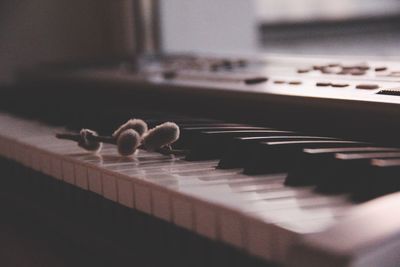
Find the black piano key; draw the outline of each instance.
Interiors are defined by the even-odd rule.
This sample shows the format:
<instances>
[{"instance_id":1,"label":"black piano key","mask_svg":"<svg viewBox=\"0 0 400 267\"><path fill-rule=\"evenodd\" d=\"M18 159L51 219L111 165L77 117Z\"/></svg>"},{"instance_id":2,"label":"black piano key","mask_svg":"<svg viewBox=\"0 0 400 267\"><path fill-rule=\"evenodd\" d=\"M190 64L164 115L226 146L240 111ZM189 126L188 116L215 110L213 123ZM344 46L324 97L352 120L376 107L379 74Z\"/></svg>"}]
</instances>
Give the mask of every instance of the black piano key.
<instances>
[{"instance_id":1,"label":"black piano key","mask_svg":"<svg viewBox=\"0 0 400 267\"><path fill-rule=\"evenodd\" d=\"M204 126L196 127L185 127L180 130L184 133L195 133L209 131L223 131L242 130L268 130L272 128L265 127L261 127L244 125L231 126L211 125L213 126L209 126L203 127Z\"/></svg>"},{"instance_id":2,"label":"black piano key","mask_svg":"<svg viewBox=\"0 0 400 267\"><path fill-rule=\"evenodd\" d=\"M180 128L184 128L201 127L234 127L243 126L245 125L234 123L223 123L219 122L215 121L217 122L202 122L194 123L196 122L183 123L179 122L178 125Z\"/></svg>"},{"instance_id":3,"label":"black piano key","mask_svg":"<svg viewBox=\"0 0 400 267\"><path fill-rule=\"evenodd\" d=\"M262 136L235 138L230 144L230 145L223 154L218 164L218 168L223 169L240 168L244 166L247 159L252 152L251 151L255 144L267 141L281 141L320 140L335 140L334 138L328 137L304 136L294 132L287 132L283 135L279 134L266 134Z\"/></svg>"},{"instance_id":4,"label":"black piano key","mask_svg":"<svg viewBox=\"0 0 400 267\"><path fill-rule=\"evenodd\" d=\"M267 130L271 128L262 127L246 126L242 125L236 126L222 126L216 125L218 126L212 125L214 126L198 127L184 127L180 129L180 137L179 139L174 145L175 148L189 148L193 145L195 140L200 137L202 133L210 131L223 131L246 130Z\"/></svg>"},{"instance_id":5,"label":"black piano key","mask_svg":"<svg viewBox=\"0 0 400 267\"><path fill-rule=\"evenodd\" d=\"M251 153L244 166L244 173L253 175L258 174L273 173L286 172L293 164L294 160L303 149L308 148L338 147L347 146L366 145L358 142L333 140L298 140L296 141L263 142L253 146Z\"/></svg>"},{"instance_id":6,"label":"black piano key","mask_svg":"<svg viewBox=\"0 0 400 267\"><path fill-rule=\"evenodd\" d=\"M352 198L357 201L365 201L381 196L399 191L400 191L400 159L372 159L370 163L366 172L366 176L361 178L363 182L360 186L356 187L352 193Z\"/></svg>"},{"instance_id":7,"label":"black piano key","mask_svg":"<svg viewBox=\"0 0 400 267\"><path fill-rule=\"evenodd\" d=\"M278 135L295 134L292 132L273 130L261 130L238 130L216 131L210 131L202 132L194 138L193 137L192 144L188 147L189 153L185 159L191 161L195 160L199 160L216 159L221 157L223 152L226 151L235 138L242 137L251 137L263 135L266 136L273 136Z\"/></svg>"},{"instance_id":8,"label":"black piano key","mask_svg":"<svg viewBox=\"0 0 400 267\"><path fill-rule=\"evenodd\" d=\"M315 185L318 178L322 176L324 171L328 169L330 164L336 153L354 153L387 152L399 150L394 148L376 147L367 146L365 147L342 147L326 148L304 149L295 160L293 166L289 169L285 184L291 186L298 186Z\"/></svg>"},{"instance_id":9,"label":"black piano key","mask_svg":"<svg viewBox=\"0 0 400 267\"><path fill-rule=\"evenodd\" d=\"M220 121L207 119L203 119L181 118L179 119L167 117L159 118L154 118L154 116L153 115L152 119L144 119L150 128L152 128L160 124L168 121L173 122L175 122L180 128L191 127L213 127L223 125L221 126L226 126L239 125L237 124L224 123Z\"/></svg>"},{"instance_id":10,"label":"black piano key","mask_svg":"<svg viewBox=\"0 0 400 267\"><path fill-rule=\"evenodd\" d=\"M364 178L368 176L370 160L377 158L400 158L400 152L375 152L371 153L337 153L331 160L329 166L326 167L319 177L316 178L316 183L318 191L328 193L332 193L351 192L355 190L359 187L362 187L365 181Z\"/></svg>"}]
</instances>

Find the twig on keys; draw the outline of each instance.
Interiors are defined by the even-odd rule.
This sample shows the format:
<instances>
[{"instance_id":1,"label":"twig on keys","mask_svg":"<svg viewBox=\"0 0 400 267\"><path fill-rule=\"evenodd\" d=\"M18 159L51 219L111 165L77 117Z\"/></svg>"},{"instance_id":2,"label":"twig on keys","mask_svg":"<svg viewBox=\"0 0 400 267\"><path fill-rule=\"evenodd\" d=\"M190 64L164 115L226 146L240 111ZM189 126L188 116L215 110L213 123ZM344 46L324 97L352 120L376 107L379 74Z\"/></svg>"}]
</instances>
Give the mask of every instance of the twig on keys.
<instances>
[{"instance_id":1,"label":"twig on keys","mask_svg":"<svg viewBox=\"0 0 400 267\"><path fill-rule=\"evenodd\" d=\"M82 129L79 134L62 133L56 134L57 138L70 140L78 142L78 145L83 148L90 151L98 152L101 148L102 143L116 144L120 155L127 156L134 154L138 148L150 151L155 151L167 155L175 154L176 155L182 155L186 154L186 151L180 150L173 150L170 145L179 139L180 131L178 125L172 122L166 122L148 130L147 125L143 120L137 119L132 119L121 126L110 136L100 136L94 131L87 129Z\"/></svg>"},{"instance_id":2,"label":"twig on keys","mask_svg":"<svg viewBox=\"0 0 400 267\"><path fill-rule=\"evenodd\" d=\"M161 149L165 147L170 147L170 145L178 140L180 135L180 131L178 125L172 122L165 122L149 130L143 137L142 142L141 148L150 151L156 151Z\"/></svg>"},{"instance_id":3,"label":"twig on keys","mask_svg":"<svg viewBox=\"0 0 400 267\"><path fill-rule=\"evenodd\" d=\"M140 136L141 137L148 131L148 127L145 121L144 121L140 119L130 119L116 130L114 132L112 135L115 139L116 138L124 131L128 129L132 129L136 131Z\"/></svg>"},{"instance_id":4,"label":"twig on keys","mask_svg":"<svg viewBox=\"0 0 400 267\"><path fill-rule=\"evenodd\" d=\"M180 134L180 130L177 124L170 122L166 122L159 125L149 130L143 137L141 146L138 148L150 151L154 151L160 153L164 155L186 155L186 150L180 150L172 149L171 144L175 142L179 139Z\"/></svg>"},{"instance_id":5,"label":"twig on keys","mask_svg":"<svg viewBox=\"0 0 400 267\"><path fill-rule=\"evenodd\" d=\"M56 134L56 138L70 140L78 142L78 145L83 148L90 151L96 152L100 151L102 143L105 143L117 145L117 148L120 155L124 156L128 156L134 154L137 148L139 147L141 139L139 134L135 130L131 129L127 129L117 134L116 137L112 136L100 136L95 132L91 130L87 129L82 129L79 134L68 134L64 133Z\"/></svg>"},{"instance_id":6,"label":"twig on keys","mask_svg":"<svg viewBox=\"0 0 400 267\"><path fill-rule=\"evenodd\" d=\"M96 152L100 151L102 147L102 143L100 141L94 140L89 139L90 136L98 136L97 132L87 129L82 129L79 134L63 133L58 133L56 134L56 138L69 140L77 142L79 146L86 150L94 152Z\"/></svg>"},{"instance_id":7,"label":"twig on keys","mask_svg":"<svg viewBox=\"0 0 400 267\"><path fill-rule=\"evenodd\" d=\"M56 137L58 138L72 140L78 142L79 146L87 150L96 152L100 151L102 143L107 143L117 145L118 152L123 156L129 156L135 153L136 150L140 144L141 138L148 130L148 126L143 120L139 119L130 119L125 123L118 128L111 136L100 136L95 132L91 130L87 129L82 129L79 135L75 134L57 134ZM96 146L96 149L92 149L92 146Z\"/></svg>"}]
</instances>

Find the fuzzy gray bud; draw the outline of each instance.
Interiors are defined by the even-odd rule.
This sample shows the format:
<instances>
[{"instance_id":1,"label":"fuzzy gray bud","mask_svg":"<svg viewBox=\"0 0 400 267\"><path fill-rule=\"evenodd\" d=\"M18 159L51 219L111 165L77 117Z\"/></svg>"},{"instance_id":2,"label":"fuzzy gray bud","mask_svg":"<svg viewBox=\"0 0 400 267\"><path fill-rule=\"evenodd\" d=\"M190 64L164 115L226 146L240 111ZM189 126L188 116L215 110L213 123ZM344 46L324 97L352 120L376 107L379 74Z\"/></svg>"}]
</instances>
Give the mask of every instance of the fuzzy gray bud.
<instances>
[{"instance_id":1,"label":"fuzzy gray bud","mask_svg":"<svg viewBox=\"0 0 400 267\"><path fill-rule=\"evenodd\" d=\"M117 139L116 141L119 154L123 156L129 156L135 153L136 150L140 144L140 136L135 130L131 129L127 129L119 134Z\"/></svg>"},{"instance_id":2,"label":"fuzzy gray bud","mask_svg":"<svg viewBox=\"0 0 400 267\"><path fill-rule=\"evenodd\" d=\"M78 146L82 147L84 149L89 151L96 152L100 151L102 147L102 143L97 141L93 141L89 140L89 136L98 136L97 132L93 131L89 129L81 129L80 134L81 137L79 141L78 142Z\"/></svg>"},{"instance_id":3,"label":"fuzzy gray bud","mask_svg":"<svg viewBox=\"0 0 400 267\"><path fill-rule=\"evenodd\" d=\"M120 134L124 131L128 129L132 129L134 130L141 136L147 132L148 128L147 123L140 119L131 119L129 120L118 128L112 135L113 137L117 139Z\"/></svg>"},{"instance_id":4,"label":"fuzzy gray bud","mask_svg":"<svg viewBox=\"0 0 400 267\"><path fill-rule=\"evenodd\" d=\"M142 143L145 149L148 150L153 151L163 147L171 144L178 140L180 132L178 125L172 122L166 122L160 125L159 125L154 128L150 129L144 137Z\"/></svg>"}]
</instances>

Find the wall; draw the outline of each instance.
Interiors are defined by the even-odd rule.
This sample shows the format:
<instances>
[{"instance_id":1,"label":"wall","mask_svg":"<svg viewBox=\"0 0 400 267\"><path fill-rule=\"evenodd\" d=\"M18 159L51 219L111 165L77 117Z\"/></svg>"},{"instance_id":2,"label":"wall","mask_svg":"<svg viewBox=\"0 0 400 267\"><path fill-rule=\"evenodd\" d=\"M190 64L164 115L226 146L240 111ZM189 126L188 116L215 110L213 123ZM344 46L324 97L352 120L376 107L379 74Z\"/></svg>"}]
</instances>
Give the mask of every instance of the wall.
<instances>
[{"instance_id":1,"label":"wall","mask_svg":"<svg viewBox=\"0 0 400 267\"><path fill-rule=\"evenodd\" d=\"M162 16L161 16L163 44L165 50L173 52L185 51L208 52L231 53L237 52L242 53L255 52L257 47L256 30L256 17L255 2L251 0L161 0L162 8Z\"/></svg>"},{"instance_id":2,"label":"wall","mask_svg":"<svg viewBox=\"0 0 400 267\"><path fill-rule=\"evenodd\" d=\"M121 13L121 6L128 1L117 0L16 0L0 0L0 84L13 83L15 70L21 67L31 66L37 63L47 61L66 60L89 59L101 57L110 57L125 54L127 51L123 41L126 28L120 27L123 20Z\"/></svg>"},{"instance_id":3,"label":"wall","mask_svg":"<svg viewBox=\"0 0 400 267\"><path fill-rule=\"evenodd\" d=\"M0 84L13 82L15 72L18 68L31 66L41 62L63 60L80 60L95 58L106 58L133 54L134 44L131 25L135 21L128 15L132 15L132 0L0 0ZM229 52L246 52L255 50L255 13L253 1L233 0L160 0L162 7L162 41L166 51Z\"/></svg>"}]
</instances>

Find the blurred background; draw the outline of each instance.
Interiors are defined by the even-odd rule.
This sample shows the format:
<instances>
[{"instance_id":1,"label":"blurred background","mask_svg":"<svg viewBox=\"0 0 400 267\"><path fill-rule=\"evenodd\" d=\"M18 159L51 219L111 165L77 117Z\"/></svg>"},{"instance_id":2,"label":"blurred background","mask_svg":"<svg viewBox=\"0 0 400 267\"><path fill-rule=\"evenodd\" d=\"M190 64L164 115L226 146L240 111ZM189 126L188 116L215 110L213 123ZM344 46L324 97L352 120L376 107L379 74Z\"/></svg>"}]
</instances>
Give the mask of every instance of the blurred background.
<instances>
[{"instance_id":1,"label":"blurred background","mask_svg":"<svg viewBox=\"0 0 400 267\"><path fill-rule=\"evenodd\" d=\"M396 57L400 55L398 44L400 40L400 0L218 0L159 0L159 19L162 49L166 52L181 52L248 53L275 53L317 55L347 55ZM2 0L0 4L0 84L13 82L16 69L32 66L39 62L54 61L85 61L95 59L130 57L134 52L135 40L132 36L132 29L135 19L132 9L132 3L139 0Z\"/></svg>"},{"instance_id":2,"label":"blurred background","mask_svg":"<svg viewBox=\"0 0 400 267\"><path fill-rule=\"evenodd\" d=\"M237 52L248 53L259 52L301 54L323 54L387 56L400 55L397 43L400 39L399 23L400 19L400 0L253 0L249 1L233 0L194 0L190 1L174 0L161 1L164 14L162 23L166 48L173 51L188 50L193 50L205 52Z\"/></svg>"},{"instance_id":3,"label":"blurred background","mask_svg":"<svg viewBox=\"0 0 400 267\"><path fill-rule=\"evenodd\" d=\"M394 0L305 0L293 1L289 0L275 1L256 0L260 27L260 33L261 47L265 50L270 50L287 53L294 50L295 53L316 54L359 55L378 56L396 56L400 55L397 43L400 39L399 30L400 0ZM276 9L271 2L276 2ZM286 38L291 42L285 42Z\"/></svg>"},{"instance_id":4,"label":"blurred background","mask_svg":"<svg viewBox=\"0 0 400 267\"><path fill-rule=\"evenodd\" d=\"M148 4L152 1L159 3L158 18L161 35L160 41L163 52L179 53L181 52L251 54L260 53L278 53L296 55L324 55L374 57L384 57L388 59L400 59L400 0L146 0L0 0L0 90L12 87L16 79L18 70L25 68L34 68L38 64L46 62L74 62L79 65L85 62L108 60L117 61L134 57L138 41L133 29L138 19L134 10L135 3L142 1L144 9L150 9ZM55 246L45 241L51 237L33 236L27 238L21 227L15 227L16 222L7 222L4 215L0 221L0 245L4 248L0 252L3 266L74 266L86 256L72 248ZM90 266L95 265L88 263L80 266ZM45 258L48 264L41 264Z\"/></svg>"}]
</instances>

